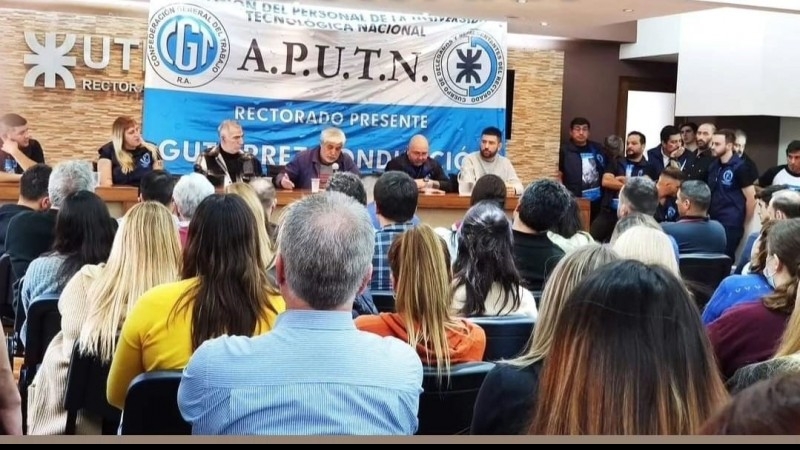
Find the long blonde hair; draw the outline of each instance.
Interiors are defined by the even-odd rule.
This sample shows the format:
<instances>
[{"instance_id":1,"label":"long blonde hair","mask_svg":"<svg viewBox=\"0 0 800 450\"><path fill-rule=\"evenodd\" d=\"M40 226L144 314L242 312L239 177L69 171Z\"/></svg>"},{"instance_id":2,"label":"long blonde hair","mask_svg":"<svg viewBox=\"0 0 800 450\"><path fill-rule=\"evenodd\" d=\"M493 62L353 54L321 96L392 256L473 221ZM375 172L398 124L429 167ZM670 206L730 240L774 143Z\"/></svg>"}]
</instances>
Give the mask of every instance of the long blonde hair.
<instances>
[{"instance_id":1,"label":"long blonde hair","mask_svg":"<svg viewBox=\"0 0 800 450\"><path fill-rule=\"evenodd\" d=\"M128 116L120 116L113 122L112 129L112 143L116 158L120 165L121 171L126 174L134 171L134 161L129 151L124 150L124 136L126 131L137 126L136 120ZM150 152L153 161L157 161L162 159L157 147L149 143L142 140L142 146Z\"/></svg>"},{"instance_id":2,"label":"long blonde hair","mask_svg":"<svg viewBox=\"0 0 800 450\"><path fill-rule=\"evenodd\" d=\"M261 249L261 253L265 260L262 266L269 270L273 265L275 261L275 244L270 238L267 232L267 226L266 213L254 187L244 182L237 182L229 185L225 189L225 193L239 195L251 210L255 216L258 229L258 238Z\"/></svg>"},{"instance_id":3,"label":"long blonde hair","mask_svg":"<svg viewBox=\"0 0 800 450\"><path fill-rule=\"evenodd\" d=\"M545 358L551 347L555 324L562 309L564 301L580 281L597 268L619 259L618 255L610 246L598 244L588 244L570 252L562 258L556 266L544 287L539 305L539 318L527 345L527 349L525 353L514 359L505 361L509 364L520 367L528 366Z\"/></svg>"},{"instance_id":4,"label":"long blonde hair","mask_svg":"<svg viewBox=\"0 0 800 450\"><path fill-rule=\"evenodd\" d=\"M114 354L118 330L138 299L149 289L158 285L179 280L180 276L181 253L177 227L169 210L159 202L149 201L134 205L127 213L123 224L116 234L109 258L99 277L93 281L86 294L89 302L88 316L79 336L80 352L97 356L108 362Z\"/></svg>"},{"instance_id":5,"label":"long blonde hair","mask_svg":"<svg viewBox=\"0 0 800 450\"><path fill-rule=\"evenodd\" d=\"M452 329L464 334L468 332L465 324L451 315L451 303L452 299L450 257L445 241L428 225L420 224L396 237L390 247L388 253L388 259L393 277L397 312L403 319L408 337L408 344L415 348L420 345L432 350L436 361L422 361L424 365L432 366L435 362L439 379L450 369L450 358L447 334Z\"/></svg>"},{"instance_id":6,"label":"long blonde hair","mask_svg":"<svg viewBox=\"0 0 800 450\"><path fill-rule=\"evenodd\" d=\"M662 231L642 225L638 225L628 229L621 234L613 245L613 249L623 258L637 260L646 264L659 264L667 268L674 274L680 277L680 272L676 254L669 236Z\"/></svg>"}]
</instances>

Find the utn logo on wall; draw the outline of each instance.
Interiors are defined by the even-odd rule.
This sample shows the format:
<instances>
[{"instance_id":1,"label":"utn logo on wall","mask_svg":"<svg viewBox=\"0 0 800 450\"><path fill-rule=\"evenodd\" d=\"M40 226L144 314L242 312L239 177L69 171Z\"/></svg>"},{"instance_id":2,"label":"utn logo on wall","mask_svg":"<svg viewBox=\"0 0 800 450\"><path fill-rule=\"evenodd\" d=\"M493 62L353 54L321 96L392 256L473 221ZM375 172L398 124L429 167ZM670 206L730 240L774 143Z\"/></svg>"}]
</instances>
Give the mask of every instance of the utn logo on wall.
<instances>
[{"instance_id":1,"label":"utn logo on wall","mask_svg":"<svg viewBox=\"0 0 800 450\"><path fill-rule=\"evenodd\" d=\"M354 158L363 174L381 171L390 158L405 151L410 137L421 133L429 139L431 154L451 173L457 172L464 156L478 150L481 130L490 126L504 129L506 101L507 23L501 22L311 6L254 0L152 0L147 32L143 130L147 139L158 144L170 172L189 173L199 153L219 140L216 127L225 119L239 120L245 131L245 151L254 153L263 164L286 165L298 151L318 146L320 133L330 126L342 128L347 137L344 150Z\"/></svg>"},{"instance_id":2,"label":"utn logo on wall","mask_svg":"<svg viewBox=\"0 0 800 450\"><path fill-rule=\"evenodd\" d=\"M114 92L137 94L142 93L141 72L145 67L137 65L138 73L132 71L132 55L135 50L142 51L140 38L84 35L80 41L78 34L51 32L39 33L31 31L24 31L24 39L31 53L25 54L23 60L28 69L23 80L23 86L27 88L36 87L39 79L43 78L42 86L46 89L59 89L59 78L64 89L70 90L81 89L87 91ZM106 74L111 64L112 52L119 52L121 57L120 71L126 75L126 79L117 79ZM77 42L83 42L82 67L78 65L78 57L74 53ZM76 70L87 75L76 80ZM100 54L99 59L92 54L99 48ZM38 36L44 37L41 42ZM132 74L127 78L128 73Z\"/></svg>"}]
</instances>

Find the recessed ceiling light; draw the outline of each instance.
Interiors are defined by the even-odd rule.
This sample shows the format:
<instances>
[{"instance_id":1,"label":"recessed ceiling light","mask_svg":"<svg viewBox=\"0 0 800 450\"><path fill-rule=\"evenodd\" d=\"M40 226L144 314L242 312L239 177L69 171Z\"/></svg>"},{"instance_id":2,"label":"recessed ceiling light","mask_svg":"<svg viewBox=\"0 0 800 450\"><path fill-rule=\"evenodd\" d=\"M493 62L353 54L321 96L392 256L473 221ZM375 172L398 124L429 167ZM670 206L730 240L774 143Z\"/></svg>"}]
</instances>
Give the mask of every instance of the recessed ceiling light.
<instances>
[{"instance_id":1,"label":"recessed ceiling light","mask_svg":"<svg viewBox=\"0 0 800 450\"><path fill-rule=\"evenodd\" d=\"M423 12L422 15L424 17L428 17L429 15L429 13L427 12Z\"/></svg>"},{"instance_id":2,"label":"recessed ceiling light","mask_svg":"<svg viewBox=\"0 0 800 450\"><path fill-rule=\"evenodd\" d=\"M626 9L628 8L621 10L626 13L629 13L635 11L632 9Z\"/></svg>"},{"instance_id":3,"label":"recessed ceiling light","mask_svg":"<svg viewBox=\"0 0 800 450\"><path fill-rule=\"evenodd\" d=\"M548 22L541 22L540 24L545 27L549 25Z\"/></svg>"},{"instance_id":4,"label":"recessed ceiling light","mask_svg":"<svg viewBox=\"0 0 800 450\"><path fill-rule=\"evenodd\" d=\"M527 3L527 0L516 0L517 2L518 3L523 4Z\"/></svg>"}]
</instances>

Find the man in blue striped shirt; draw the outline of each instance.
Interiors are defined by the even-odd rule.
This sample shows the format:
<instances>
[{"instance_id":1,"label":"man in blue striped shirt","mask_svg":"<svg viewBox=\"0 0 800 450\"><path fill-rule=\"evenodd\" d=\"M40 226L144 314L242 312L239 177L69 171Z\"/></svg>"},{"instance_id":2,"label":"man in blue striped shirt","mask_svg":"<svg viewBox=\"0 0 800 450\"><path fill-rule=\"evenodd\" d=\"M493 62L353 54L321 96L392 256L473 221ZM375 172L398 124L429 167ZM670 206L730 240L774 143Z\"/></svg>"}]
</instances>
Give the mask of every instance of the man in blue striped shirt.
<instances>
[{"instance_id":1,"label":"man in blue striped shirt","mask_svg":"<svg viewBox=\"0 0 800 450\"><path fill-rule=\"evenodd\" d=\"M417 431L419 400L422 389L423 365L413 347L398 339L382 337L355 329L351 314L354 298L368 286L371 278L375 233L365 207L338 191L309 196L295 203L287 212L280 229L276 277L286 304L286 311L278 317L274 329L258 337L222 337L207 341L197 349L185 369L178 394L178 403L184 419L192 425L193 434L206 435L411 435Z\"/></svg>"}]
</instances>

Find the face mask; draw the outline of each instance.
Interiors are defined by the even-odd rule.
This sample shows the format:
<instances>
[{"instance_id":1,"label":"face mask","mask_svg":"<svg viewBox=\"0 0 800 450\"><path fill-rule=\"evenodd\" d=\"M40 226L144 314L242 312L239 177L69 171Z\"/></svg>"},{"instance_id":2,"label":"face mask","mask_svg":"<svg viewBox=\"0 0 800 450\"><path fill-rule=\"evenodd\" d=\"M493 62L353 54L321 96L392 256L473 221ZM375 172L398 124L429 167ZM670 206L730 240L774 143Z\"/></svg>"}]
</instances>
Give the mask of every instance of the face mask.
<instances>
[{"instance_id":1,"label":"face mask","mask_svg":"<svg viewBox=\"0 0 800 450\"><path fill-rule=\"evenodd\" d=\"M775 273L769 274L768 272L768 268L765 264L765 268L762 272L767 281L768 284L774 289L775 289L775 278L774 280Z\"/></svg>"}]
</instances>

